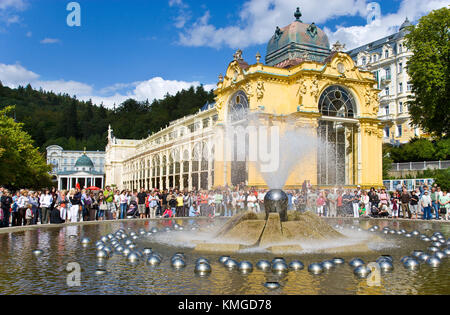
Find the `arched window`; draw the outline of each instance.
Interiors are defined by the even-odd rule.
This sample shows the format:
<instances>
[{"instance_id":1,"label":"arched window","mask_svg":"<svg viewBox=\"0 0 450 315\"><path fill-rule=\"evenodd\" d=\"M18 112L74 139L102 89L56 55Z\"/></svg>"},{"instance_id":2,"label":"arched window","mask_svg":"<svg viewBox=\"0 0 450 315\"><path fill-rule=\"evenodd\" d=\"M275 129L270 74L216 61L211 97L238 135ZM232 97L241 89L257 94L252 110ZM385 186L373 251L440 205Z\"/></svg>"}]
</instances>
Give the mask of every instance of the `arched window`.
<instances>
[{"instance_id":1,"label":"arched window","mask_svg":"<svg viewBox=\"0 0 450 315\"><path fill-rule=\"evenodd\" d=\"M229 121L234 122L238 122L243 120L246 119L247 115L248 115L249 107L248 99L246 95L243 91L239 91L234 94L230 100L229 105L229 109L228 113L229 117Z\"/></svg>"},{"instance_id":2,"label":"arched window","mask_svg":"<svg viewBox=\"0 0 450 315\"><path fill-rule=\"evenodd\" d=\"M319 103L319 109L321 113L325 116L337 117L346 118L353 118L355 114L356 110L356 105L355 100L352 94L346 89L340 86L330 86L323 92L320 98Z\"/></svg>"}]
</instances>

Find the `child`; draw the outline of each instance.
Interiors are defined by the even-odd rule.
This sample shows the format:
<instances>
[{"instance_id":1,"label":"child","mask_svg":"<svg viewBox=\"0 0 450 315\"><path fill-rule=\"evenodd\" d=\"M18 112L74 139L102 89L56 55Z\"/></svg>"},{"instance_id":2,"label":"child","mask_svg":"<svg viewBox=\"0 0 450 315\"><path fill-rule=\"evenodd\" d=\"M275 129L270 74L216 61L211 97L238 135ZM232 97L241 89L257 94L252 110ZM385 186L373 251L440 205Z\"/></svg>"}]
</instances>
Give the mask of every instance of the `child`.
<instances>
[{"instance_id":1,"label":"child","mask_svg":"<svg viewBox=\"0 0 450 315\"><path fill-rule=\"evenodd\" d=\"M163 214L163 218L171 218L173 217L173 213L171 209L169 208L167 208Z\"/></svg>"},{"instance_id":2,"label":"child","mask_svg":"<svg viewBox=\"0 0 450 315\"><path fill-rule=\"evenodd\" d=\"M365 203L361 202L360 205L359 209L359 213L360 217L365 216L366 212L366 208Z\"/></svg>"},{"instance_id":3,"label":"child","mask_svg":"<svg viewBox=\"0 0 450 315\"><path fill-rule=\"evenodd\" d=\"M196 202L195 201L191 207L190 206L189 212L189 216L191 217L195 217L199 216L199 212L196 210L197 206Z\"/></svg>"},{"instance_id":4,"label":"child","mask_svg":"<svg viewBox=\"0 0 450 315\"><path fill-rule=\"evenodd\" d=\"M323 216L324 212L324 206L326 202L324 197L322 191L316 201L317 209L317 213L319 217Z\"/></svg>"},{"instance_id":5,"label":"child","mask_svg":"<svg viewBox=\"0 0 450 315\"><path fill-rule=\"evenodd\" d=\"M25 214L26 226L31 225L31 222L33 218L32 204L28 204L27 209Z\"/></svg>"}]
</instances>

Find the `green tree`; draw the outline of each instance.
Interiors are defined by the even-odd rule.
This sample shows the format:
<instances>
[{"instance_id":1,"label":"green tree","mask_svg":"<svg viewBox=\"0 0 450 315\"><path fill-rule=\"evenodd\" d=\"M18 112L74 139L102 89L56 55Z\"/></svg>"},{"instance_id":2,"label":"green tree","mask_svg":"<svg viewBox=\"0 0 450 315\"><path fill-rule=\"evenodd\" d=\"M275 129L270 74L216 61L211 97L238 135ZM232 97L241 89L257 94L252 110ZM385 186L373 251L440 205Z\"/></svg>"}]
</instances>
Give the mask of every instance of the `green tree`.
<instances>
[{"instance_id":1,"label":"green tree","mask_svg":"<svg viewBox=\"0 0 450 315\"><path fill-rule=\"evenodd\" d=\"M14 110L14 107L6 107L0 111L0 165L2 165L0 176L0 184L4 185L11 188L40 188L51 185L51 180L49 174L50 168L47 164L45 158L34 145L30 135L22 130L23 124L15 122L13 118L8 117L9 113Z\"/></svg>"},{"instance_id":2,"label":"green tree","mask_svg":"<svg viewBox=\"0 0 450 315\"><path fill-rule=\"evenodd\" d=\"M409 102L412 125L419 126L427 132L438 137L450 136L449 86L450 74L449 70L450 56L450 45L449 41L450 35L449 27L450 21L450 9L445 7L441 9L433 11L429 14L421 18L417 26L412 26L407 30L411 31L406 36L407 46L413 54L408 63L408 72L411 78L413 97Z\"/></svg>"}]
</instances>

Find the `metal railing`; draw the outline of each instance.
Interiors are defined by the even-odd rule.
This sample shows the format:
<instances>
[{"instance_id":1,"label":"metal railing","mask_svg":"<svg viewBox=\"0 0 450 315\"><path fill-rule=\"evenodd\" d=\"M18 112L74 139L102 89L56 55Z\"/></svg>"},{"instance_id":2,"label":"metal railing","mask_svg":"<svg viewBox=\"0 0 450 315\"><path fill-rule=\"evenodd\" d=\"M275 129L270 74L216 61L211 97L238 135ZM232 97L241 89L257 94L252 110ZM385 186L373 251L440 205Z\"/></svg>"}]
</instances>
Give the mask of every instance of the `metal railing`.
<instances>
[{"instance_id":1,"label":"metal railing","mask_svg":"<svg viewBox=\"0 0 450 315\"><path fill-rule=\"evenodd\" d=\"M429 169L432 170L441 169L445 169L450 168L450 161L446 160L448 161L430 161L418 162L398 163L394 163L391 170L394 171L420 171Z\"/></svg>"}]
</instances>

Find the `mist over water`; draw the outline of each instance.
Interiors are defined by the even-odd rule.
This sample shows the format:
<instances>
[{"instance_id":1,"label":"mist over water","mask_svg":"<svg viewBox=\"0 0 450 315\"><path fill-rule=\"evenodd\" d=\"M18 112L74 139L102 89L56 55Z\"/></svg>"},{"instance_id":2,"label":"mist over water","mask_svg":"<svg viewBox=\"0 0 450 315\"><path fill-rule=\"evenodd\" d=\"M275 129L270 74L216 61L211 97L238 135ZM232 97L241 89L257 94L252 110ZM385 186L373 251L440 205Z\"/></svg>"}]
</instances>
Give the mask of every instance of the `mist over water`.
<instances>
[{"instance_id":1,"label":"mist over water","mask_svg":"<svg viewBox=\"0 0 450 315\"><path fill-rule=\"evenodd\" d=\"M279 158L279 165L278 170L271 172L264 172L260 167L260 163L257 163L259 169L266 183L270 189L282 189L285 185L290 175L300 163L304 163L309 164L308 157L310 157L313 152L317 152L318 141L317 137L311 135L310 130L288 126L284 133L280 134L279 143L279 150L278 154Z\"/></svg>"}]
</instances>

